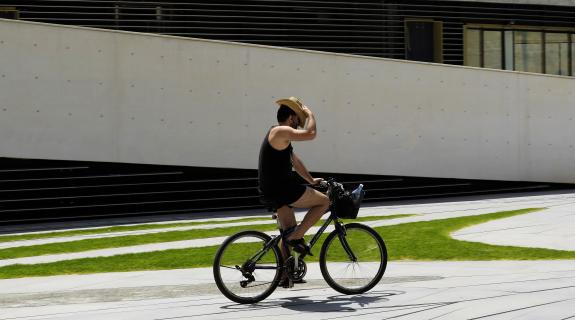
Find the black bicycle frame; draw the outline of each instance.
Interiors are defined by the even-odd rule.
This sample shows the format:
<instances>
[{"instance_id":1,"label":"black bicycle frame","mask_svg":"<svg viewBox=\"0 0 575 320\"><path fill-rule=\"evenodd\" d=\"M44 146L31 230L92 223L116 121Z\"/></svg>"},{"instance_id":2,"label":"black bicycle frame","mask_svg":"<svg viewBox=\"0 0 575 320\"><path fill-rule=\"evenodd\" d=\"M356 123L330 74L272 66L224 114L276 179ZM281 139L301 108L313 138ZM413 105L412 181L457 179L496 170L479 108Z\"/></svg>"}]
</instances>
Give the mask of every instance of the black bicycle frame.
<instances>
[{"instance_id":1,"label":"black bicycle frame","mask_svg":"<svg viewBox=\"0 0 575 320\"><path fill-rule=\"evenodd\" d=\"M340 241L350 260L355 262L357 259L350 247L345 236L346 232L345 228L336 216L332 212L330 215L314 236L310 242L310 248L313 248L315 244L319 241L319 239L328 226L333 222L338 235ZM266 243L264 247L248 260L250 263L254 263L258 260L271 249L271 247L276 245L282 237L282 235L278 235L280 236L276 236ZM277 269L277 267L269 266L256 266L255 269Z\"/></svg>"},{"instance_id":2,"label":"black bicycle frame","mask_svg":"<svg viewBox=\"0 0 575 320\"><path fill-rule=\"evenodd\" d=\"M337 231L338 237L343 247L351 261L355 262L357 259L350 247L345 236L346 232L345 228L339 220L332 212L326 221L318 231L315 235L310 242L310 248L312 248L319 239L322 234L332 221L334 221L335 230Z\"/></svg>"},{"instance_id":3,"label":"black bicycle frame","mask_svg":"<svg viewBox=\"0 0 575 320\"><path fill-rule=\"evenodd\" d=\"M341 229L340 223L339 222L333 213L332 213L314 236L310 242L310 248L314 248L313 247L330 223L335 220L336 231L338 228Z\"/></svg>"},{"instance_id":4,"label":"black bicycle frame","mask_svg":"<svg viewBox=\"0 0 575 320\"><path fill-rule=\"evenodd\" d=\"M264 255L274 246L278 244L277 243L281 238L281 236L276 236L266 243L264 247L248 260L250 263L255 263ZM256 269L277 269L277 267L269 266L257 266L253 268Z\"/></svg>"}]
</instances>

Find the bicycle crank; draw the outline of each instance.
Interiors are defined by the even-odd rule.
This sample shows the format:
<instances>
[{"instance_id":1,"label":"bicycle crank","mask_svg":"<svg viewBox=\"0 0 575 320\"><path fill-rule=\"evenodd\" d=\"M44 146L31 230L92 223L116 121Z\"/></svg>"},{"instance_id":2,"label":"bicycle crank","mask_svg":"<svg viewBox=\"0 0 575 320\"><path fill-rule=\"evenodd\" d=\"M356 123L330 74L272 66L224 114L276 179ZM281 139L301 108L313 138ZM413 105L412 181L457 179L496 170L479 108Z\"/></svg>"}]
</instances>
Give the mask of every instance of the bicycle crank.
<instances>
[{"instance_id":1,"label":"bicycle crank","mask_svg":"<svg viewBox=\"0 0 575 320\"><path fill-rule=\"evenodd\" d=\"M304 260L300 259L296 259L295 260L293 256L286 260L287 265L288 277L293 281L299 281L303 279L307 272L307 266ZM297 264L296 266L296 262L297 260Z\"/></svg>"}]
</instances>

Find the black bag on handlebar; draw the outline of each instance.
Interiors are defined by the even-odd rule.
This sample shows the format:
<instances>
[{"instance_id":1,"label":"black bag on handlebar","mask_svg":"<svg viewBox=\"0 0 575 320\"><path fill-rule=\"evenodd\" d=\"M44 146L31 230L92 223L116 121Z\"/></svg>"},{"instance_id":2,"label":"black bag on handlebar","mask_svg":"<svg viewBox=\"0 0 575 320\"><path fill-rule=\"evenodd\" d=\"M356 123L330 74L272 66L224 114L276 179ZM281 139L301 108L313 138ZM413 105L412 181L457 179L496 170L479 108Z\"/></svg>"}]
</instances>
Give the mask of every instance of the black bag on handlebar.
<instances>
[{"instance_id":1,"label":"black bag on handlebar","mask_svg":"<svg viewBox=\"0 0 575 320\"><path fill-rule=\"evenodd\" d=\"M363 189L363 185L360 185L359 187L352 191L345 190L342 186L333 190L334 194L332 205L332 211L337 217L341 218L350 219L354 219L357 217L359 209L365 193Z\"/></svg>"}]
</instances>

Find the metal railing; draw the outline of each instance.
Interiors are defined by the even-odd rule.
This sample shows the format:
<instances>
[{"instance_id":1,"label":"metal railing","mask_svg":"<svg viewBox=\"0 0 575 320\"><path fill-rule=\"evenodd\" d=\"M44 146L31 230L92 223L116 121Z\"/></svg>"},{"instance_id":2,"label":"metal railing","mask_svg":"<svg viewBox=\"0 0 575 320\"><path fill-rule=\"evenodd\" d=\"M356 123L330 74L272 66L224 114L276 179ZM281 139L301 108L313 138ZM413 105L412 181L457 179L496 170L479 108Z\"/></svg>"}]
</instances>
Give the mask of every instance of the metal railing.
<instances>
[{"instance_id":1,"label":"metal railing","mask_svg":"<svg viewBox=\"0 0 575 320\"><path fill-rule=\"evenodd\" d=\"M443 22L443 59L446 64L463 64L463 25L467 23L492 23L575 27L575 6L566 7L496 3L441 1L417 1L413 0L399 1L344 1L328 0L324 1L304 0L183 0L179 1L53 0L0 0L0 7L16 10L20 19L25 20L122 30L280 46L334 52L403 59L405 54L404 22L406 18L428 19Z\"/></svg>"}]
</instances>

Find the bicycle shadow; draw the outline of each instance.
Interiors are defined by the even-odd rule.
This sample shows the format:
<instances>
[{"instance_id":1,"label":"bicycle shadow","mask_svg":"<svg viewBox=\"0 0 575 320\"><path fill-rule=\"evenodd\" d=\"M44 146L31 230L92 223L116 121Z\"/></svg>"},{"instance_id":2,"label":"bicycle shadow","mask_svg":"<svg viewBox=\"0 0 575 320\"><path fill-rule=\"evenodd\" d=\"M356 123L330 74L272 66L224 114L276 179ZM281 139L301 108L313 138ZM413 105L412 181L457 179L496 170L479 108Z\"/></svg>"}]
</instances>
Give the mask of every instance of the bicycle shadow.
<instances>
[{"instance_id":1,"label":"bicycle shadow","mask_svg":"<svg viewBox=\"0 0 575 320\"><path fill-rule=\"evenodd\" d=\"M385 291L372 291L358 295L345 295L341 294L329 296L316 297L306 296L298 296L281 298L276 300L268 300L253 304L241 305L243 304L233 304L221 306L220 308L226 310L244 311L283 308L295 311L312 312L354 312L361 308L365 308L374 303L381 303L389 301L391 297L404 294L407 292L394 290L387 290Z\"/></svg>"},{"instance_id":2,"label":"bicycle shadow","mask_svg":"<svg viewBox=\"0 0 575 320\"><path fill-rule=\"evenodd\" d=\"M373 303L380 303L388 301L390 297L406 293L399 291L375 291L359 295L339 295L329 296L325 298L319 299L308 296L301 296L282 298L281 300L288 301L279 304L278 306L284 308L295 311L310 312L319 312L323 313L330 312L354 312L361 308L366 307Z\"/></svg>"}]
</instances>

